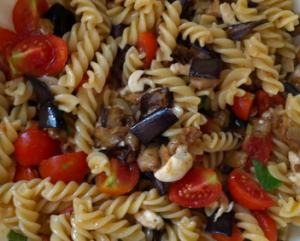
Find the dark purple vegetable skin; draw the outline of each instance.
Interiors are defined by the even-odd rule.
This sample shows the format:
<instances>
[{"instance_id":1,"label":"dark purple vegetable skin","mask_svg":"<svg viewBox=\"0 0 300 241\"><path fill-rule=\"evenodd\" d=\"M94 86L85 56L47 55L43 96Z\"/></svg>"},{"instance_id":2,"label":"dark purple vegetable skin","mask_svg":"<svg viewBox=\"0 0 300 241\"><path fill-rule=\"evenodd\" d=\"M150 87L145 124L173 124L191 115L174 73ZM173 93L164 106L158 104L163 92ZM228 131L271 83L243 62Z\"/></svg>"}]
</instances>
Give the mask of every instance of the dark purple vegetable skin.
<instances>
[{"instance_id":1,"label":"dark purple vegetable skin","mask_svg":"<svg viewBox=\"0 0 300 241\"><path fill-rule=\"evenodd\" d=\"M294 96L298 95L299 94L300 94L300 92L297 91L290 83L286 82L284 83L285 91L288 93L290 93Z\"/></svg>"},{"instance_id":2,"label":"dark purple vegetable skin","mask_svg":"<svg viewBox=\"0 0 300 241\"><path fill-rule=\"evenodd\" d=\"M222 63L221 59L193 59L190 69L189 75L190 77L194 77L210 79L220 79L220 75L222 70Z\"/></svg>"},{"instance_id":3,"label":"dark purple vegetable skin","mask_svg":"<svg viewBox=\"0 0 300 241\"><path fill-rule=\"evenodd\" d=\"M107 157L111 159L112 158L118 159L121 163L125 163L135 161L135 152L133 152L129 146L116 146L118 147L111 148L104 150L99 151L107 155Z\"/></svg>"},{"instance_id":4,"label":"dark purple vegetable skin","mask_svg":"<svg viewBox=\"0 0 300 241\"><path fill-rule=\"evenodd\" d=\"M218 212L216 211L215 213L208 218L208 223L206 227L205 232L210 233L216 233L224 235L231 237L232 235L234 219L234 212L232 211L228 213L223 213L214 223L215 214Z\"/></svg>"},{"instance_id":5,"label":"dark purple vegetable skin","mask_svg":"<svg viewBox=\"0 0 300 241\"><path fill-rule=\"evenodd\" d=\"M54 105L50 102L45 102L40 105L39 114L39 129L50 128L55 128L66 129L66 123L63 116L63 112L59 110L57 106Z\"/></svg>"},{"instance_id":6,"label":"dark purple vegetable skin","mask_svg":"<svg viewBox=\"0 0 300 241\"><path fill-rule=\"evenodd\" d=\"M42 17L48 19L53 23L54 27L54 31L53 35L55 35L59 37L61 37L66 33L70 31L72 27L76 22L76 20L74 14L69 10L65 8L65 7L58 3L57 3L52 6L51 6L49 10L43 14L42 13Z\"/></svg>"},{"instance_id":7,"label":"dark purple vegetable skin","mask_svg":"<svg viewBox=\"0 0 300 241\"><path fill-rule=\"evenodd\" d=\"M35 92L38 102L39 103L51 102L54 100L54 96L49 88L45 83L41 81L37 78L33 76L29 75L26 75L33 86L33 88Z\"/></svg>"},{"instance_id":8,"label":"dark purple vegetable skin","mask_svg":"<svg viewBox=\"0 0 300 241\"><path fill-rule=\"evenodd\" d=\"M121 25L112 25L111 31L110 35L114 38L117 38L122 36L123 32L127 26L125 25L119 24Z\"/></svg>"},{"instance_id":9,"label":"dark purple vegetable skin","mask_svg":"<svg viewBox=\"0 0 300 241\"><path fill-rule=\"evenodd\" d=\"M228 38L234 41L237 41L248 33L255 28L263 24L268 22L268 20L264 19L264 20L248 22L246 23L238 24L230 26L226 31Z\"/></svg>"},{"instance_id":10,"label":"dark purple vegetable skin","mask_svg":"<svg viewBox=\"0 0 300 241\"><path fill-rule=\"evenodd\" d=\"M108 113L108 109L103 106L101 106L101 114L100 112L101 118L101 127L106 127L106 122Z\"/></svg>"},{"instance_id":11,"label":"dark purple vegetable skin","mask_svg":"<svg viewBox=\"0 0 300 241\"><path fill-rule=\"evenodd\" d=\"M230 118L230 122L228 127L227 130L228 131L236 133L242 136L243 137L245 137L246 133L247 125L248 125L247 121L244 121L239 118L233 113L231 113Z\"/></svg>"},{"instance_id":12,"label":"dark purple vegetable skin","mask_svg":"<svg viewBox=\"0 0 300 241\"><path fill-rule=\"evenodd\" d=\"M189 1L187 0L179 0L182 6L182 13L186 11L189 5ZM173 3L174 2L178 0L168 0L169 3Z\"/></svg>"},{"instance_id":13,"label":"dark purple vegetable skin","mask_svg":"<svg viewBox=\"0 0 300 241\"><path fill-rule=\"evenodd\" d=\"M161 196L165 195L167 192L167 190L165 188L165 184L162 182L156 179L153 172L147 172L143 173L144 176L151 181L154 187L155 188L156 188Z\"/></svg>"},{"instance_id":14,"label":"dark purple vegetable skin","mask_svg":"<svg viewBox=\"0 0 300 241\"><path fill-rule=\"evenodd\" d=\"M147 116L147 117L130 128L130 131L145 145L149 144L152 140L159 136L179 120L170 108L159 108L159 109Z\"/></svg>"}]
</instances>

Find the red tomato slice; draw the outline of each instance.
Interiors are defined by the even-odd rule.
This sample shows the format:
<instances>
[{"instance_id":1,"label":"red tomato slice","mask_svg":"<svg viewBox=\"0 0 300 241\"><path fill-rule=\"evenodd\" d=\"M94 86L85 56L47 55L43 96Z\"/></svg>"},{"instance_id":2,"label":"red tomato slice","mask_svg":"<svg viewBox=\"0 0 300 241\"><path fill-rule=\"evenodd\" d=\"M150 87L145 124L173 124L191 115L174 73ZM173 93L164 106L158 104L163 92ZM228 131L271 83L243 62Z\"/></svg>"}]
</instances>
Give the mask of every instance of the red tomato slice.
<instances>
[{"instance_id":1,"label":"red tomato slice","mask_svg":"<svg viewBox=\"0 0 300 241\"><path fill-rule=\"evenodd\" d=\"M241 231L237 226L235 223L233 226L232 236L230 237L225 235L214 233L212 233L213 238L217 240L218 241L242 241L245 239L242 237L242 233Z\"/></svg>"},{"instance_id":2,"label":"red tomato slice","mask_svg":"<svg viewBox=\"0 0 300 241\"><path fill-rule=\"evenodd\" d=\"M23 76L24 73L23 73L17 69L13 63L11 57L12 59L12 48L10 47L9 46L6 52L6 64L8 64L4 67L6 67L5 73L6 71L6 75L8 79L9 80L13 80L19 77Z\"/></svg>"},{"instance_id":3,"label":"red tomato slice","mask_svg":"<svg viewBox=\"0 0 300 241\"><path fill-rule=\"evenodd\" d=\"M221 128L216 124L214 120L209 117L210 116L205 115L205 116L207 120L207 122L203 125L201 125L201 131L203 134L207 134L209 135L213 132L220 132L221 130Z\"/></svg>"},{"instance_id":4,"label":"red tomato slice","mask_svg":"<svg viewBox=\"0 0 300 241\"><path fill-rule=\"evenodd\" d=\"M83 152L74 152L76 153L71 153L52 157L48 159L41 162L39 166L39 171L42 178L51 177L51 182L55 184L56 182L61 181L68 183L72 181L81 182L88 170L88 167L86 159L87 155Z\"/></svg>"},{"instance_id":5,"label":"red tomato slice","mask_svg":"<svg viewBox=\"0 0 300 241\"><path fill-rule=\"evenodd\" d=\"M79 88L80 88L84 85L83 84L87 83L89 79L89 76L85 73L83 76L82 80L81 81L77 87L75 88L75 92L77 92L78 94Z\"/></svg>"},{"instance_id":6,"label":"red tomato slice","mask_svg":"<svg viewBox=\"0 0 300 241\"><path fill-rule=\"evenodd\" d=\"M270 108L274 108L280 105L283 105L281 106L285 107L285 101L283 97L278 94L273 96L271 96L266 92L262 90L258 90L255 95L256 100L255 103L256 103L259 115L259 116L263 116L261 115Z\"/></svg>"},{"instance_id":7,"label":"red tomato slice","mask_svg":"<svg viewBox=\"0 0 300 241\"><path fill-rule=\"evenodd\" d=\"M45 236L46 235L39 234L38 237L39 235L42 239L42 241L50 241L49 237Z\"/></svg>"},{"instance_id":8,"label":"red tomato slice","mask_svg":"<svg viewBox=\"0 0 300 241\"><path fill-rule=\"evenodd\" d=\"M170 190L169 196L170 200L182 206L192 208L197 208L204 207L215 201L220 197L222 190L222 186L216 174L212 169L206 168L195 167L192 171L190 171L180 180L173 183Z\"/></svg>"},{"instance_id":9,"label":"red tomato slice","mask_svg":"<svg viewBox=\"0 0 300 241\"><path fill-rule=\"evenodd\" d=\"M99 190L102 192L114 195L121 195L127 193L133 189L137 183L139 179L140 174L138 165L135 162L127 163L122 164L121 162L116 159L112 158L110 162L111 162L111 174L112 175L108 176L103 172L97 177L96 184Z\"/></svg>"},{"instance_id":10,"label":"red tomato slice","mask_svg":"<svg viewBox=\"0 0 300 241\"><path fill-rule=\"evenodd\" d=\"M24 167L20 165L17 165L15 174L14 179L13 181L16 182L23 180L31 180L39 177L37 170L31 167Z\"/></svg>"},{"instance_id":11,"label":"red tomato slice","mask_svg":"<svg viewBox=\"0 0 300 241\"><path fill-rule=\"evenodd\" d=\"M138 46L139 51L142 51L146 53L146 57L143 59L144 63L144 68L146 69L150 68L152 60L156 58L156 53L158 49L158 43L156 38L154 34L150 32L143 32L145 33L140 33L138 37L137 48Z\"/></svg>"},{"instance_id":12,"label":"red tomato slice","mask_svg":"<svg viewBox=\"0 0 300 241\"><path fill-rule=\"evenodd\" d=\"M9 47L16 45L20 40L17 34L11 31L0 27L0 55L4 55L6 53L6 49Z\"/></svg>"},{"instance_id":13,"label":"red tomato slice","mask_svg":"<svg viewBox=\"0 0 300 241\"><path fill-rule=\"evenodd\" d=\"M61 154L60 143L58 140L54 140L49 136L48 131L40 130L38 129L38 125L34 125L34 126L30 128L21 134L15 142L14 144L15 148L15 155L17 160L20 165L28 167L31 166L35 166L39 165L42 161L51 157L57 155Z\"/></svg>"},{"instance_id":14,"label":"red tomato slice","mask_svg":"<svg viewBox=\"0 0 300 241\"><path fill-rule=\"evenodd\" d=\"M255 211L254 213L253 211L253 215L257 220L264 233L266 238L270 241L277 241L277 235L278 237L277 230L275 223L272 218L267 215L266 213L262 212Z\"/></svg>"},{"instance_id":15,"label":"red tomato slice","mask_svg":"<svg viewBox=\"0 0 300 241\"><path fill-rule=\"evenodd\" d=\"M251 93L247 92L246 92L244 96L240 97L234 97L234 103L232 107L231 107L236 116L243 120L247 120L251 109L253 105L255 95Z\"/></svg>"},{"instance_id":16,"label":"red tomato slice","mask_svg":"<svg viewBox=\"0 0 300 241\"><path fill-rule=\"evenodd\" d=\"M70 214L70 215L74 212L74 208L75 207L71 206L66 208L62 211L61 210L61 214Z\"/></svg>"},{"instance_id":17,"label":"red tomato slice","mask_svg":"<svg viewBox=\"0 0 300 241\"><path fill-rule=\"evenodd\" d=\"M45 13L48 9L48 5L46 0L18 0L13 10L13 21L16 32L24 39L30 35L40 34L39 27L39 21L41 14Z\"/></svg>"},{"instance_id":18,"label":"red tomato slice","mask_svg":"<svg viewBox=\"0 0 300 241\"><path fill-rule=\"evenodd\" d=\"M12 57L12 61L16 68L22 72L30 74L38 77L40 76L57 72L63 68L67 59L67 46L64 40L60 38L53 35L40 35L36 36L32 36L22 41L13 48Z\"/></svg>"},{"instance_id":19,"label":"red tomato slice","mask_svg":"<svg viewBox=\"0 0 300 241\"><path fill-rule=\"evenodd\" d=\"M255 159L259 161L264 165L269 158L272 150L272 141L271 136L268 137L264 139L265 138L259 138L253 135L252 132L253 127L250 125L248 125L247 128L246 138L244 140L242 146L242 151L249 153L248 159L245 168L246 171L250 171L250 169L253 165L253 159Z\"/></svg>"},{"instance_id":20,"label":"red tomato slice","mask_svg":"<svg viewBox=\"0 0 300 241\"><path fill-rule=\"evenodd\" d=\"M242 205L252 210L263 210L272 206L276 204L267 194L260 186L260 185L253 180L251 176L250 176L244 171L238 168L231 172L228 181L228 187L231 194L236 201Z\"/></svg>"}]
</instances>

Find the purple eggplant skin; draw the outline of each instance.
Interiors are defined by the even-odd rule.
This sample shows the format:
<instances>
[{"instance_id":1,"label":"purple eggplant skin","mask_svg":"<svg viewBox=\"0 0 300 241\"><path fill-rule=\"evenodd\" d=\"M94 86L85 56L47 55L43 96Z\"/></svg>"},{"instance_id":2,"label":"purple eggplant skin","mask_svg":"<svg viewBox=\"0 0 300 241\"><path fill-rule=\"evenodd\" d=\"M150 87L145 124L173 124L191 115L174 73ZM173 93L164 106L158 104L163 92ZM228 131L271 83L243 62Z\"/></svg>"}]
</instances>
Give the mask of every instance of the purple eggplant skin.
<instances>
[{"instance_id":1,"label":"purple eggplant skin","mask_svg":"<svg viewBox=\"0 0 300 241\"><path fill-rule=\"evenodd\" d=\"M111 148L104 150L99 151L107 155L108 158L114 158L118 160L122 163L128 163L134 161L132 160L136 160L135 156L135 152L133 152L129 146L119 146ZM133 157L135 158L132 158Z\"/></svg>"},{"instance_id":2,"label":"purple eggplant skin","mask_svg":"<svg viewBox=\"0 0 300 241\"><path fill-rule=\"evenodd\" d=\"M264 19L265 20L247 22L247 23L238 24L230 26L226 31L227 35L228 38L234 41L236 41L243 37L244 36L252 30L257 27L268 22L268 20Z\"/></svg>"},{"instance_id":3,"label":"purple eggplant skin","mask_svg":"<svg viewBox=\"0 0 300 241\"><path fill-rule=\"evenodd\" d=\"M233 236L232 235L234 220L234 212L232 211L228 213L223 213L214 223L215 214L216 214L218 210L215 213L208 218L208 223L205 230L206 233L215 233L225 235L229 237Z\"/></svg>"},{"instance_id":4,"label":"purple eggplant skin","mask_svg":"<svg viewBox=\"0 0 300 241\"><path fill-rule=\"evenodd\" d=\"M108 109L103 106L101 106L101 114L100 112L101 120L101 127L105 128L106 126L106 122L108 113Z\"/></svg>"},{"instance_id":5,"label":"purple eggplant skin","mask_svg":"<svg viewBox=\"0 0 300 241\"><path fill-rule=\"evenodd\" d=\"M59 37L61 37L66 33L70 31L72 27L76 22L76 20L74 14L69 10L65 8L65 7L58 3L57 3L53 5L52 5L48 11L43 14L42 13L42 17L50 20L54 26L54 31L53 35L55 35Z\"/></svg>"},{"instance_id":6,"label":"purple eggplant skin","mask_svg":"<svg viewBox=\"0 0 300 241\"><path fill-rule=\"evenodd\" d=\"M53 102L45 102L40 105L39 114L39 129L51 128L55 128L66 129L66 123L63 116L63 112L58 109L58 107L53 104L51 103Z\"/></svg>"},{"instance_id":7,"label":"purple eggplant skin","mask_svg":"<svg viewBox=\"0 0 300 241\"><path fill-rule=\"evenodd\" d=\"M195 77L209 79L220 79L220 77L222 69L222 60L220 59L193 59L190 69L189 76L191 77Z\"/></svg>"},{"instance_id":8,"label":"purple eggplant skin","mask_svg":"<svg viewBox=\"0 0 300 241\"><path fill-rule=\"evenodd\" d=\"M286 82L284 84L285 90L287 93L291 93L294 97L295 96L300 94L300 92L297 91L290 83Z\"/></svg>"},{"instance_id":9,"label":"purple eggplant skin","mask_svg":"<svg viewBox=\"0 0 300 241\"><path fill-rule=\"evenodd\" d=\"M111 32L110 34L114 39L122 36L123 32L127 26L122 24L118 25L112 25Z\"/></svg>"},{"instance_id":10,"label":"purple eggplant skin","mask_svg":"<svg viewBox=\"0 0 300 241\"><path fill-rule=\"evenodd\" d=\"M25 76L27 76L32 85L35 92L38 103L52 102L54 100L54 96L51 91L49 87L43 82L37 78L28 74Z\"/></svg>"},{"instance_id":11,"label":"purple eggplant skin","mask_svg":"<svg viewBox=\"0 0 300 241\"><path fill-rule=\"evenodd\" d=\"M130 131L145 145L149 144L152 140L159 136L177 122L178 120L177 116L174 114L171 108L159 108L159 109L155 111L149 115L147 117L130 128Z\"/></svg>"},{"instance_id":12,"label":"purple eggplant skin","mask_svg":"<svg viewBox=\"0 0 300 241\"><path fill-rule=\"evenodd\" d=\"M156 179L153 172L147 172L143 173L144 176L152 182L154 188L156 188L161 196L165 195L167 192L166 188L165 187L164 183Z\"/></svg>"}]
</instances>

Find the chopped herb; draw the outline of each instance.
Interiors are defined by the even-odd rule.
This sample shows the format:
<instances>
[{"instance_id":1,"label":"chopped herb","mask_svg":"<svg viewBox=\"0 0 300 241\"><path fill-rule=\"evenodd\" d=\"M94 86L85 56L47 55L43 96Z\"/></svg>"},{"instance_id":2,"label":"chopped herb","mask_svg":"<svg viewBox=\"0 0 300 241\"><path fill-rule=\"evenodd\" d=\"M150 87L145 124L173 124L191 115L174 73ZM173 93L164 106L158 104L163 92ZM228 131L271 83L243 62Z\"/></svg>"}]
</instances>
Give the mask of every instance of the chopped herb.
<instances>
[{"instance_id":1,"label":"chopped herb","mask_svg":"<svg viewBox=\"0 0 300 241\"><path fill-rule=\"evenodd\" d=\"M268 169L260 162L257 160L253 160L253 163L255 170L257 176L260 184L263 189L267 191L273 190L277 188L282 185L282 181L279 180L274 178L270 173Z\"/></svg>"},{"instance_id":2,"label":"chopped herb","mask_svg":"<svg viewBox=\"0 0 300 241\"><path fill-rule=\"evenodd\" d=\"M71 127L67 125L66 126L66 130L69 138L71 135Z\"/></svg>"},{"instance_id":3,"label":"chopped herb","mask_svg":"<svg viewBox=\"0 0 300 241\"><path fill-rule=\"evenodd\" d=\"M206 96L201 96L200 99L201 101L199 105L198 106L198 110L202 109L204 107L204 103L206 98Z\"/></svg>"},{"instance_id":4,"label":"chopped herb","mask_svg":"<svg viewBox=\"0 0 300 241\"><path fill-rule=\"evenodd\" d=\"M11 230L8 234L7 236L8 240L9 241L27 241L27 237L26 237Z\"/></svg>"}]
</instances>

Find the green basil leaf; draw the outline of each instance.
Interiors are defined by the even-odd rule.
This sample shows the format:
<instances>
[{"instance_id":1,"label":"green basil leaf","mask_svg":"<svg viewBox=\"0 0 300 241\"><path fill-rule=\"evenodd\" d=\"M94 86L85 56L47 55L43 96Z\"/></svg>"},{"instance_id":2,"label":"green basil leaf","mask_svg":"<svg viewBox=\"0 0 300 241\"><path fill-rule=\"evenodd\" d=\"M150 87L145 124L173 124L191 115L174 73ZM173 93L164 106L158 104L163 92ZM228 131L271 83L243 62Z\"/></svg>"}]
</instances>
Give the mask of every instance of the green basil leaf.
<instances>
[{"instance_id":1,"label":"green basil leaf","mask_svg":"<svg viewBox=\"0 0 300 241\"><path fill-rule=\"evenodd\" d=\"M68 137L72 136L71 135L71 127L67 125L66 124L66 129Z\"/></svg>"},{"instance_id":2,"label":"green basil leaf","mask_svg":"<svg viewBox=\"0 0 300 241\"><path fill-rule=\"evenodd\" d=\"M27 241L27 237L24 236L15 232L12 230L8 233L7 237L8 239L8 241Z\"/></svg>"},{"instance_id":3,"label":"green basil leaf","mask_svg":"<svg viewBox=\"0 0 300 241\"><path fill-rule=\"evenodd\" d=\"M202 109L204 107L204 103L206 98L206 96L201 96L200 99L201 101L199 105L198 106L198 110Z\"/></svg>"},{"instance_id":4,"label":"green basil leaf","mask_svg":"<svg viewBox=\"0 0 300 241\"><path fill-rule=\"evenodd\" d=\"M253 160L253 163L257 177L261 186L264 190L269 191L273 190L277 188L283 184L281 180L276 179L271 175L269 171L262 163L257 160Z\"/></svg>"}]
</instances>

